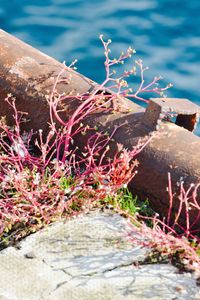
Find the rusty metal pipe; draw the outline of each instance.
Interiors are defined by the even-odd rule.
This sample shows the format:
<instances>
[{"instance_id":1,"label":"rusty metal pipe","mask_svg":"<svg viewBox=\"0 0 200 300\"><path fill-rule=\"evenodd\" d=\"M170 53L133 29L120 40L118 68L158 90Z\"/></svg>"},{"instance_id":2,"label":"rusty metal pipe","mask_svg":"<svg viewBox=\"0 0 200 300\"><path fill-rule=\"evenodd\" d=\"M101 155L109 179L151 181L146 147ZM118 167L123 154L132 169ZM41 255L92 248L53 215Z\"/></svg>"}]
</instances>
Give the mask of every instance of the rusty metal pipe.
<instances>
[{"instance_id":1,"label":"rusty metal pipe","mask_svg":"<svg viewBox=\"0 0 200 300\"><path fill-rule=\"evenodd\" d=\"M116 124L121 124L127 121L115 134L115 141L129 148L137 144L138 139L157 131L156 135L144 150L140 154L138 158L140 165L138 174L130 185L131 190L135 193L139 193L144 197L148 197L152 205L155 210L162 213L167 211L168 205L168 196L166 190L168 184L167 179L167 173L171 172L172 183L175 187L178 181L182 178L188 186L192 183L196 183L200 181L200 158L199 154L200 144L200 138L196 136L192 133L199 116L199 107L188 100L182 99L152 99L146 111L140 106L127 99L123 99L131 112L120 112L114 115L107 113L98 114L90 117L90 123L98 124L103 128L112 130ZM8 123L12 123L10 108L5 104L4 99L8 93L12 93L16 98L16 103L19 110L25 111L29 113L30 122L22 125L22 129L28 130L32 129L36 131L42 127L44 134L48 131L49 110L45 96L51 91L54 80L57 75L63 67L61 63L37 50L0 29L0 115L6 115ZM71 80L69 84L63 83L58 86L59 91L68 94L73 90L78 93L82 93L91 92L97 85L95 82L68 68L63 76L71 76ZM176 124L163 119L167 112L176 112L178 115L176 120ZM69 117L78 103L72 99L67 103L66 110ZM83 143L80 139L79 143Z\"/></svg>"}]
</instances>

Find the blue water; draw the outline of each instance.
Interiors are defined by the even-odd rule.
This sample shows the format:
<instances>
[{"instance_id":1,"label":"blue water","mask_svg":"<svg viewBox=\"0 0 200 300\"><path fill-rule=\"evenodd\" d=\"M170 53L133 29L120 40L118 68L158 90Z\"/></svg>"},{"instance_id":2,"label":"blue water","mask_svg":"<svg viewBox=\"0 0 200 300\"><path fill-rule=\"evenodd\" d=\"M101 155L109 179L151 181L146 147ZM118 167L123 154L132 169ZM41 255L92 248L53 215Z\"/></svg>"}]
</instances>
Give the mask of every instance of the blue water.
<instances>
[{"instance_id":1,"label":"blue water","mask_svg":"<svg viewBox=\"0 0 200 300\"><path fill-rule=\"evenodd\" d=\"M171 97L180 97L190 99L200 105L199 85L200 77L200 0L97 0L15 0L0 0L0 22L2 28L59 60L69 63L76 58L78 59L78 71L98 82L104 80L103 49L98 37L102 33L113 40L112 50L114 54L119 53L130 45L138 51L134 59L142 58L144 63L151 68L145 76L148 81L156 75L163 75L165 84L171 82L175 86L166 94Z\"/></svg>"}]
</instances>

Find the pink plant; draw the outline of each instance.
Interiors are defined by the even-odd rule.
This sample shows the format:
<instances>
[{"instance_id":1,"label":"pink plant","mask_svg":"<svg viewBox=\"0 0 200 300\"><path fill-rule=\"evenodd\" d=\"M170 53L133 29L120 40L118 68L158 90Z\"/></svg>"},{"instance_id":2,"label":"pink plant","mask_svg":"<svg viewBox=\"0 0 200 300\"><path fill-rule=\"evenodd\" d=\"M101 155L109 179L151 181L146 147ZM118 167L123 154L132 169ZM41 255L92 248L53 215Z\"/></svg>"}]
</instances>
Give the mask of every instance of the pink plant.
<instances>
[{"instance_id":1,"label":"pink plant","mask_svg":"<svg viewBox=\"0 0 200 300\"><path fill-rule=\"evenodd\" d=\"M183 181L180 182L179 193L178 197L172 190L171 180L171 176L169 172L168 177L168 181L169 207L167 218L167 225L171 227L173 230L177 230L181 231L181 234L188 238L197 238L196 235L200 232L200 228L197 227L200 221L200 202L197 198L198 192L197 194L200 184L192 184L186 189ZM175 202L179 201L178 208L175 216L173 216L173 207ZM185 220L183 226L183 219L182 221L183 215ZM200 238L198 238L199 243L200 242Z\"/></svg>"},{"instance_id":2,"label":"pink plant","mask_svg":"<svg viewBox=\"0 0 200 300\"><path fill-rule=\"evenodd\" d=\"M142 215L138 213L133 216L126 212L122 211L120 207L116 207L116 211L126 216L130 222L130 230L127 237L134 243L140 244L145 247L149 247L153 250L153 254L157 254L157 259L167 259L171 261L175 260L176 262L181 263L184 268L190 271L194 271L199 278L200 276L200 229L196 226L200 220L200 210L199 199L197 199L197 191L200 185L200 184L192 184L189 188L185 189L183 181L181 182L178 197L172 190L171 177L168 173L168 182L169 208L167 218L163 220L160 219L158 213L151 217ZM174 217L173 212L174 201L179 201L177 212ZM191 214L191 210L195 210L196 217L192 219ZM146 225L146 221L151 222L151 226ZM183 224L183 216L185 216L185 221Z\"/></svg>"},{"instance_id":3,"label":"pink plant","mask_svg":"<svg viewBox=\"0 0 200 300\"><path fill-rule=\"evenodd\" d=\"M149 139L145 143L141 144L130 150L124 149L120 144L113 158L109 158L110 143L117 129L115 127L110 135L85 125L88 116L95 112L116 111L122 109L124 96L140 100L147 101L140 95L146 92L161 94L170 86L159 88L157 84L161 78L156 76L151 83L145 84L144 75L145 69L141 60L135 62L140 72L141 82L137 90L133 92L128 86L126 78L135 74L137 68L125 72L116 78L113 66L121 64L135 52L130 47L126 53L122 53L117 59L111 59L109 55L110 51L109 46L111 41L104 42L102 35L101 38L105 52L105 59L106 79L90 94L77 95L72 93L68 95L58 93L57 88L58 83L64 80L68 82L70 78L63 79L62 73L68 67L64 67L56 79L51 93L47 99L50 110L50 122L49 131L44 141L41 129L35 144L41 152L37 156L31 148L34 133L21 133L20 125L26 113L18 112L15 101L10 94L6 99L7 103L13 108L15 124L12 128L7 125L4 117L0 121L0 236L4 238L13 234L15 240L59 218L77 215L81 209L85 209L94 203L105 198L107 194L113 195L122 187L126 186L136 173L137 161L135 157L145 146ZM139 243L145 246L149 246L172 259L174 254L178 253L181 258L190 270L200 270L200 258L198 254L200 241L198 236L199 230L195 228L200 218L200 207L197 198L197 191L200 185L191 185L187 190L181 181L177 214L174 217L173 208L175 196L172 190L171 182L169 173L169 210L166 220L160 220L158 215L151 217L139 215L132 216L118 207L115 209L135 224L130 223L130 238L135 243ZM81 154L73 145L73 141L76 135L89 133L91 133ZM64 104L72 98L77 99L80 103L68 120L64 114ZM181 216L185 211L186 221L185 228L181 221ZM191 212L194 208L197 212L196 217L191 221ZM152 229L145 224L145 220L151 221ZM176 232L178 228L182 233ZM109 91L105 92L109 86ZM23 227L28 229L23 231Z\"/></svg>"},{"instance_id":4,"label":"pink plant","mask_svg":"<svg viewBox=\"0 0 200 300\"><path fill-rule=\"evenodd\" d=\"M15 124L12 128L7 125L4 117L0 120L0 191L1 195L0 206L0 235L5 236L12 231L16 239L20 238L23 233L16 234L17 228L23 225L30 231L34 231L58 218L78 213L75 202L79 209L88 203L102 199L108 192L112 194L125 185L134 177L137 161L134 161L135 156L142 150L145 144L140 144L132 150L128 150L119 145L116 153L113 158L108 159L109 145L117 129L115 128L109 137L107 134L85 125L88 116L95 112L116 111L122 108L120 102L123 96L129 96L136 99L145 100L139 96L140 93L151 92L159 94L168 88L159 88L157 84L161 77L155 79L145 86L144 75L144 69L141 61L135 62L139 66L141 77L141 83L137 91L133 92L127 88L126 78L135 73L135 69L125 72L116 78L112 67L123 62L135 52L130 48L116 59L110 59L109 54L109 47L110 41L106 42L100 37L105 50L105 59L106 79L90 94L74 95L73 90L70 95L61 94L56 90L60 81L70 82L70 78L63 78L63 71L67 68L65 65L56 79L51 93L47 98L50 110L50 120L49 131L45 140L41 129L38 133L38 137L35 142L40 154L35 154L33 149L31 149L34 138L34 133L21 133L20 124L27 113L17 111L15 99L10 94L6 99L7 103L13 108ZM77 148L72 145L76 135L92 132L86 143L84 152L78 153ZM72 98L78 100L79 104L69 119L65 116L64 105ZM114 93L105 93L107 85Z\"/></svg>"}]
</instances>

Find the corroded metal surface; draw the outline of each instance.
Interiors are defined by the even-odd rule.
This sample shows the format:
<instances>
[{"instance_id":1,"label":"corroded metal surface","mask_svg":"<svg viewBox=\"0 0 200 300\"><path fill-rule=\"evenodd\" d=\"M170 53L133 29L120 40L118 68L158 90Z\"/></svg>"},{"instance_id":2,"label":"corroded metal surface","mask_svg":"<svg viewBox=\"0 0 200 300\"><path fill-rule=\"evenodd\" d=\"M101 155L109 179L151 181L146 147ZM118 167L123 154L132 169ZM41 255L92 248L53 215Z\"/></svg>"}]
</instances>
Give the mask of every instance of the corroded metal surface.
<instances>
[{"instance_id":1,"label":"corroded metal surface","mask_svg":"<svg viewBox=\"0 0 200 300\"><path fill-rule=\"evenodd\" d=\"M1 107L0 111L0 115L7 115L8 122L12 122L10 111L8 105L5 104L4 99L7 93L12 93L17 99L17 106L19 110L28 112L30 117L30 122L25 124L23 129L28 130L32 128L35 130L42 128L44 132L48 129L49 112L46 99L46 95L49 95L52 89L55 80L57 76L64 67L65 66L52 58L30 46L2 30L0 30L0 103ZM63 91L67 95L73 91L73 94L91 92L97 85L95 82L76 72L72 69L65 67L65 70L62 74L62 78L66 80L57 85L57 90L62 93ZM72 97L65 106L66 110L66 115L70 116L79 103ZM140 107L132 102L128 100L128 106L133 111L140 109ZM66 81L70 78L69 85Z\"/></svg>"},{"instance_id":2,"label":"corroded metal surface","mask_svg":"<svg viewBox=\"0 0 200 300\"><path fill-rule=\"evenodd\" d=\"M54 81L58 74L64 67L62 64L42 53L30 46L20 41L14 37L0 30L0 96L3 92L3 96L7 93L11 93L17 97L17 105L19 110L28 112L31 118L31 121L25 125L27 130L33 128L37 130L42 127L45 133L48 127L47 121L48 123L49 112L45 96L49 94L52 88ZM83 93L94 88L95 84L93 81L77 73L70 69L66 68L65 72L62 74L63 78L70 78L70 86L66 82L58 85L58 90L63 91L68 95L73 89L75 93ZM2 115L6 114L9 122L12 122L9 112L9 108L4 102L4 97L1 96L1 107L0 114ZM72 98L67 108L70 116L73 106L77 105Z\"/></svg>"},{"instance_id":3,"label":"corroded metal surface","mask_svg":"<svg viewBox=\"0 0 200 300\"><path fill-rule=\"evenodd\" d=\"M152 134L157 128L157 132L155 136L144 150L138 157L140 164L138 174L130 185L132 191L139 193L144 197L148 197L154 207L157 211L164 212L168 206L168 198L166 190L167 184L167 172L171 173L173 186L175 187L180 178L184 178L185 184L196 183L200 181L200 158L199 154L200 144L200 138L191 133L198 118L199 111L199 107L186 100L170 99L152 99L145 113L143 108L135 104L128 99L124 99L126 107L130 108L130 113L120 112L116 114L103 113L91 116L89 122L111 131L116 124L123 124L115 134L115 143L122 143L125 147L130 148L137 144L138 140L147 135ZM33 129L36 131L41 128L45 133L48 128L49 110L45 96L51 91L54 80L58 73L64 67L60 63L1 30L0 31L0 115L6 115L8 122L12 123L12 115L8 106L4 101L6 94L11 92L16 98L16 103L19 110L28 112L30 120L28 123L22 125L22 129ZM70 76L71 78L70 83L61 83L58 87L59 91L68 94L73 90L79 93L85 93L94 89L96 85L93 81L70 69L66 68L63 77ZM66 105L66 115L70 116L79 103L72 98ZM163 118L167 112L174 112L178 115L176 121L177 125ZM77 140L80 145L84 143L84 138ZM188 123L184 126L184 122Z\"/></svg>"}]
</instances>

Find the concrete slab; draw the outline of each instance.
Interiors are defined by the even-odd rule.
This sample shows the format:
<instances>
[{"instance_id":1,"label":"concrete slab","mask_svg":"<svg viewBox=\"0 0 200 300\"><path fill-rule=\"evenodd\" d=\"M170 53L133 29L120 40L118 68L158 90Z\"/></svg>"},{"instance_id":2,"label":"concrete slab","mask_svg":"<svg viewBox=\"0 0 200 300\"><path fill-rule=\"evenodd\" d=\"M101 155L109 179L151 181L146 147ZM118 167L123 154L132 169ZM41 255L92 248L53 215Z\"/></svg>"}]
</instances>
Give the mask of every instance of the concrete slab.
<instances>
[{"instance_id":1,"label":"concrete slab","mask_svg":"<svg viewBox=\"0 0 200 300\"><path fill-rule=\"evenodd\" d=\"M127 240L126 234L129 229L127 221L119 215L108 212L96 212L86 215L83 215L76 219L56 223L39 232L28 237L21 242L19 249L10 247L0 252L0 300L52 300L56 299L63 300L89 300L114 299L118 300L151 299L158 300L175 299L200 299L200 290L194 278L190 273L180 274L176 268L168 264L144 265L137 265L137 261L143 261L150 250L134 245Z\"/></svg>"}]
</instances>

